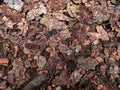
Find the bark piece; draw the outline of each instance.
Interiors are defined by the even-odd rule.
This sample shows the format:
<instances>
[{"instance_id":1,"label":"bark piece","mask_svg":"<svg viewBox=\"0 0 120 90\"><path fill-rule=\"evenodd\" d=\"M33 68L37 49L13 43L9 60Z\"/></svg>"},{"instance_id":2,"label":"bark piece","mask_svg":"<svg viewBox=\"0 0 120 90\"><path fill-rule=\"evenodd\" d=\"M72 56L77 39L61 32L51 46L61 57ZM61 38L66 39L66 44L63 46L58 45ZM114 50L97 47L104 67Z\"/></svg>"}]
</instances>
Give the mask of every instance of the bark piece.
<instances>
[{"instance_id":1,"label":"bark piece","mask_svg":"<svg viewBox=\"0 0 120 90\"><path fill-rule=\"evenodd\" d=\"M35 87L36 86L40 86L46 79L47 81L47 76L45 75L40 75L42 76L38 76L35 78L25 86L22 90L33 90L31 89Z\"/></svg>"}]
</instances>

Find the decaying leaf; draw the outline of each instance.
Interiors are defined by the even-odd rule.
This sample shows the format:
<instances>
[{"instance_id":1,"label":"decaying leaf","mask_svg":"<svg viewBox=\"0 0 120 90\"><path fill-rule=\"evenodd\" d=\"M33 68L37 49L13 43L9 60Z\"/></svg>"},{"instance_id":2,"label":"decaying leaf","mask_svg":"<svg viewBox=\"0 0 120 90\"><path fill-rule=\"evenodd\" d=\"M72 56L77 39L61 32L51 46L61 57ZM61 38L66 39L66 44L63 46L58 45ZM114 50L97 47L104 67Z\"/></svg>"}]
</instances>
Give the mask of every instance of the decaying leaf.
<instances>
[{"instance_id":1,"label":"decaying leaf","mask_svg":"<svg viewBox=\"0 0 120 90\"><path fill-rule=\"evenodd\" d=\"M89 57L87 58L79 57L77 61L78 62L78 66L83 69L85 70L94 69L95 69L95 67L97 64L96 60Z\"/></svg>"},{"instance_id":2,"label":"decaying leaf","mask_svg":"<svg viewBox=\"0 0 120 90\"><path fill-rule=\"evenodd\" d=\"M88 32L88 34L91 38L92 36L94 40L94 37L96 39L100 39L104 41L108 41L109 39L109 38L106 31L105 30L102 26L96 26L97 32L99 33L93 32Z\"/></svg>"},{"instance_id":3,"label":"decaying leaf","mask_svg":"<svg viewBox=\"0 0 120 90\"><path fill-rule=\"evenodd\" d=\"M0 58L0 64L4 66L8 66L9 60L6 58Z\"/></svg>"},{"instance_id":4,"label":"decaying leaf","mask_svg":"<svg viewBox=\"0 0 120 90\"><path fill-rule=\"evenodd\" d=\"M38 68L38 70L42 70L47 62L46 58L43 56L34 56L35 61L36 60Z\"/></svg>"},{"instance_id":5,"label":"decaying leaf","mask_svg":"<svg viewBox=\"0 0 120 90\"><path fill-rule=\"evenodd\" d=\"M22 35L25 36L28 30L28 24L26 20L24 19L26 18L22 18L21 20L22 21L18 23L18 29L19 27L22 31Z\"/></svg>"},{"instance_id":6,"label":"decaying leaf","mask_svg":"<svg viewBox=\"0 0 120 90\"><path fill-rule=\"evenodd\" d=\"M4 4L2 4L2 6L0 8L0 13L1 11L4 16L5 17L12 21L14 23L18 23L20 20L21 22L21 20L24 16L24 14L11 9L8 5Z\"/></svg>"},{"instance_id":7,"label":"decaying leaf","mask_svg":"<svg viewBox=\"0 0 120 90\"><path fill-rule=\"evenodd\" d=\"M24 82L25 78L25 72L26 70L23 65L24 65L22 59L20 58L16 60L13 60L15 61L11 64L13 65L12 71L11 69L8 73L8 78L9 82L17 86L18 87L22 85L25 81ZM17 82L14 82L15 81Z\"/></svg>"},{"instance_id":8,"label":"decaying leaf","mask_svg":"<svg viewBox=\"0 0 120 90\"><path fill-rule=\"evenodd\" d=\"M71 38L71 33L67 28L66 30L62 30L60 33L60 37L65 40L65 39L70 38Z\"/></svg>"},{"instance_id":9,"label":"decaying leaf","mask_svg":"<svg viewBox=\"0 0 120 90\"><path fill-rule=\"evenodd\" d=\"M112 90L119 90L120 86L120 72L119 74L120 69L119 65L120 55L120 45L119 41L120 33L120 4L119 0L0 0L0 89L5 90L43 90L47 88L50 90Z\"/></svg>"},{"instance_id":10,"label":"decaying leaf","mask_svg":"<svg viewBox=\"0 0 120 90\"><path fill-rule=\"evenodd\" d=\"M23 3L22 0L4 0L5 4L6 3L12 8L16 10L21 11L22 7L23 7Z\"/></svg>"},{"instance_id":11,"label":"decaying leaf","mask_svg":"<svg viewBox=\"0 0 120 90\"><path fill-rule=\"evenodd\" d=\"M53 29L61 29L65 27L66 27L64 23L65 22L58 21L58 20L54 18L50 18L50 16L48 15L46 16L41 19L41 23L45 25L46 27L47 25L47 28L51 31Z\"/></svg>"},{"instance_id":12,"label":"decaying leaf","mask_svg":"<svg viewBox=\"0 0 120 90\"><path fill-rule=\"evenodd\" d=\"M81 75L80 70L76 70L71 74L70 79L72 82L72 83L76 84L74 83L77 83L82 76L82 73Z\"/></svg>"},{"instance_id":13,"label":"decaying leaf","mask_svg":"<svg viewBox=\"0 0 120 90\"><path fill-rule=\"evenodd\" d=\"M47 9L50 11L56 11L63 10L67 5L68 0L59 0L53 1L55 0L49 0L48 4L47 5Z\"/></svg>"},{"instance_id":14,"label":"decaying leaf","mask_svg":"<svg viewBox=\"0 0 120 90\"><path fill-rule=\"evenodd\" d=\"M105 30L102 26L96 26L97 32L102 36L100 38L103 40L107 41L108 39L109 41L109 38L106 31Z\"/></svg>"},{"instance_id":15,"label":"decaying leaf","mask_svg":"<svg viewBox=\"0 0 120 90\"><path fill-rule=\"evenodd\" d=\"M4 15L3 20L5 23L9 28L13 28L13 25L16 23L14 23L6 17Z\"/></svg>"},{"instance_id":16,"label":"decaying leaf","mask_svg":"<svg viewBox=\"0 0 120 90\"><path fill-rule=\"evenodd\" d=\"M19 49L18 46L13 47L15 48L14 58L15 57L16 57Z\"/></svg>"},{"instance_id":17,"label":"decaying leaf","mask_svg":"<svg viewBox=\"0 0 120 90\"><path fill-rule=\"evenodd\" d=\"M35 19L33 18L37 17L42 14L46 14L47 13L47 9L46 8L42 2L38 2L40 3L35 4L33 8L33 9L30 10L27 14L27 19L30 20Z\"/></svg>"}]
</instances>

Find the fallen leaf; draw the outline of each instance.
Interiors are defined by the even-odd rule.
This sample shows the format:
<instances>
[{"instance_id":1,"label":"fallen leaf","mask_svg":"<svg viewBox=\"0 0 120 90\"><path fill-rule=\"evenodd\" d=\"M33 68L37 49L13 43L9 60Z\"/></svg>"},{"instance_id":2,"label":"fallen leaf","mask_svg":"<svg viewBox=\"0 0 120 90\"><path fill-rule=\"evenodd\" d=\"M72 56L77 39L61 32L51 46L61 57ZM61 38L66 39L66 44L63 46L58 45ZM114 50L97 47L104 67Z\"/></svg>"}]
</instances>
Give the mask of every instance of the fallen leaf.
<instances>
[{"instance_id":1,"label":"fallen leaf","mask_svg":"<svg viewBox=\"0 0 120 90\"><path fill-rule=\"evenodd\" d=\"M47 4L47 9L50 11L57 11L62 10L67 6L68 0L49 0L49 2Z\"/></svg>"},{"instance_id":2,"label":"fallen leaf","mask_svg":"<svg viewBox=\"0 0 120 90\"><path fill-rule=\"evenodd\" d=\"M27 20L31 20L35 18L36 17L37 17L42 14L46 14L47 13L47 9L46 8L42 2L38 2L40 3L35 4L33 8L33 9L30 10L27 14Z\"/></svg>"},{"instance_id":3,"label":"fallen leaf","mask_svg":"<svg viewBox=\"0 0 120 90\"><path fill-rule=\"evenodd\" d=\"M58 11L60 12L56 12L52 13L53 17L57 19L58 20L68 21L73 20L71 18L63 14L63 11Z\"/></svg>"},{"instance_id":4,"label":"fallen leaf","mask_svg":"<svg viewBox=\"0 0 120 90\"><path fill-rule=\"evenodd\" d=\"M4 2L8 4L10 7L11 8L16 10L21 11L24 3L23 4L22 0L4 0Z\"/></svg>"},{"instance_id":5,"label":"fallen leaf","mask_svg":"<svg viewBox=\"0 0 120 90\"><path fill-rule=\"evenodd\" d=\"M47 50L46 51L50 53L50 57L55 57L56 55L56 51L54 47L49 47L45 49Z\"/></svg>"},{"instance_id":6,"label":"fallen leaf","mask_svg":"<svg viewBox=\"0 0 120 90\"><path fill-rule=\"evenodd\" d=\"M46 17L44 17L41 19L41 23L48 27L49 31L53 30L54 29L59 29L57 30L64 28L62 27L66 27L67 26L63 23L65 22L58 21L58 20L54 18L50 19L46 19Z\"/></svg>"},{"instance_id":7,"label":"fallen leaf","mask_svg":"<svg viewBox=\"0 0 120 90\"><path fill-rule=\"evenodd\" d=\"M101 35L100 38L100 39L104 41L108 41L109 39L109 38L106 31L105 30L102 26L96 26L97 32Z\"/></svg>"},{"instance_id":8,"label":"fallen leaf","mask_svg":"<svg viewBox=\"0 0 120 90\"><path fill-rule=\"evenodd\" d=\"M18 46L15 46L14 48L15 50L14 57L16 57L19 49Z\"/></svg>"},{"instance_id":9,"label":"fallen leaf","mask_svg":"<svg viewBox=\"0 0 120 90\"><path fill-rule=\"evenodd\" d=\"M1 70L0 72L0 78L4 77L3 76L3 72Z\"/></svg>"},{"instance_id":10,"label":"fallen leaf","mask_svg":"<svg viewBox=\"0 0 120 90\"><path fill-rule=\"evenodd\" d=\"M103 87L102 83L101 85L100 83L97 87L97 90L101 90Z\"/></svg>"},{"instance_id":11,"label":"fallen leaf","mask_svg":"<svg viewBox=\"0 0 120 90\"><path fill-rule=\"evenodd\" d=\"M82 73L81 75L80 70L76 70L73 72L72 73L70 77L71 82L72 80L72 84L73 84L77 83L82 76Z\"/></svg>"},{"instance_id":12,"label":"fallen leaf","mask_svg":"<svg viewBox=\"0 0 120 90\"><path fill-rule=\"evenodd\" d=\"M22 21L17 24L19 29L23 30L22 31L22 35L25 36L28 30L28 24L26 20L24 19L26 18L22 18L21 20Z\"/></svg>"},{"instance_id":13,"label":"fallen leaf","mask_svg":"<svg viewBox=\"0 0 120 90\"><path fill-rule=\"evenodd\" d=\"M34 56L34 60L36 60L38 68L38 70L42 70L47 62L46 58L43 56Z\"/></svg>"},{"instance_id":14,"label":"fallen leaf","mask_svg":"<svg viewBox=\"0 0 120 90\"><path fill-rule=\"evenodd\" d=\"M39 70L38 73L38 75L47 74L48 74L48 70Z\"/></svg>"},{"instance_id":15,"label":"fallen leaf","mask_svg":"<svg viewBox=\"0 0 120 90\"><path fill-rule=\"evenodd\" d=\"M89 35L91 39L100 39L104 41L108 41L109 39L108 35L104 28L101 26L96 26L97 32L99 33L93 32L88 32L88 37Z\"/></svg>"},{"instance_id":16,"label":"fallen leaf","mask_svg":"<svg viewBox=\"0 0 120 90\"><path fill-rule=\"evenodd\" d=\"M0 64L2 64L4 66L8 66L9 60L6 58L0 58Z\"/></svg>"},{"instance_id":17,"label":"fallen leaf","mask_svg":"<svg viewBox=\"0 0 120 90\"><path fill-rule=\"evenodd\" d=\"M71 38L71 32L67 29L60 31L60 37L64 40L68 38Z\"/></svg>"},{"instance_id":18,"label":"fallen leaf","mask_svg":"<svg viewBox=\"0 0 120 90\"><path fill-rule=\"evenodd\" d=\"M48 85L47 90L53 90L51 86L49 86Z\"/></svg>"},{"instance_id":19,"label":"fallen leaf","mask_svg":"<svg viewBox=\"0 0 120 90\"><path fill-rule=\"evenodd\" d=\"M21 13L16 11L16 10L11 9L8 5L4 4L2 4L1 8L0 6L0 11L3 15L4 17L9 18L7 19L14 23L16 23L20 22L22 18L24 18L25 15L21 12Z\"/></svg>"},{"instance_id":20,"label":"fallen leaf","mask_svg":"<svg viewBox=\"0 0 120 90\"><path fill-rule=\"evenodd\" d=\"M10 27L8 28L13 28L13 25L16 23L14 23L6 17L4 15L3 20L5 22L6 26Z\"/></svg>"},{"instance_id":21,"label":"fallen leaf","mask_svg":"<svg viewBox=\"0 0 120 90\"><path fill-rule=\"evenodd\" d=\"M6 85L0 85L0 89L3 90L6 88Z\"/></svg>"},{"instance_id":22,"label":"fallen leaf","mask_svg":"<svg viewBox=\"0 0 120 90\"><path fill-rule=\"evenodd\" d=\"M30 61L34 60L33 59L31 54L28 54L27 56L27 60Z\"/></svg>"}]
</instances>

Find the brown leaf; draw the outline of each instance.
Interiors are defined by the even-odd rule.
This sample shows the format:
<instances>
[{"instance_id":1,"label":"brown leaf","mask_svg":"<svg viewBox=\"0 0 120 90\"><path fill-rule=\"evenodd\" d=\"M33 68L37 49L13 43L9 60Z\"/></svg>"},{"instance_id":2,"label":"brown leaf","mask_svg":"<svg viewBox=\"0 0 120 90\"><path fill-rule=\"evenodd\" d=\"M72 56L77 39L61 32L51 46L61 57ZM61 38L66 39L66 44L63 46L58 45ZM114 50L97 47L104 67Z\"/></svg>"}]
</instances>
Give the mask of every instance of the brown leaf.
<instances>
[{"instance_id":1,"label":"brown leaf","mask_svg":"<svg viewBox=\"0 0 120 90\"><path fill-rule=\"evenodd\" d=\"M88 32L88 37L89 35L91 39L100 39L104 41L108 41L109 39L108 35L107 34L107 33L102 26L96 26L97 32L99 33L93 32Z\"/></svg>"},{"instance_id":2,"label":"brown leaf","mask_svg":"<svg viewBox=\"0 0 120 90\"><path fill-rule=\"evenodd\" d=\"M0 89L3 90L6 88L6 85L0 85Z\"/></svg>"},{"instance_id":3,"label":"brown leaf","mask_svg":"<svg viewBox=\"0 0 120 90\"><path fill-rule=\"evenodd\" d=\"M15 57L16 57L19 49L18 46L14 46L15 51L14 56Z\"/></svg>"},{"instance_id":4,"label":"brown leaf","mask_svg":"<svg viewBox=\"0 0 120 90\"><path fill-rule=\"evenodd\" d=\"M63 11L58 11L60 12L55 12L51 14L55 17L53 18L56 18L58 20L63 20L68 21L73 20L67 16L63 14Z\"/></svg>"},{"instance_id":5,"label":"brown leaf","mask_svg":"<svg viewBox=\"0 0 120 90\"><path fill-rule=\"evenodd\" d=\"M39 70L38 73L38 75L47 74L48 74L48 70Z\"/></svg>"},{"instance_id":6,"label":"brown leaf","mask_svg":"<svg viewBox=\"0 0 120 90\"><path fill-rule=\"evenodd\" d=\"M4 77L3 76L3 72L1 70L0 72L0 78Z\"/></svg>"},{"instance_id":7,"label":"brown leaf","mask_svg":"<svg viewBox=\"0 0 120 90\"><path fill-rule=\"evenodd\" d=\"M67 6L68 0L50 0L47 5L47 9L50 11L54 11L52 10L57 11L62 10Z\"/></svg>"},{"instance_id":8,"label":"brown leaf","mask_svg":"<svg viewBox=\"0 0 120 90\"><path fill-rule=\"evenodd\" d=\"M71 80L73 84L77 83L82 76L82 73L81 75L80 70L76 70L73 72L72 73L70 77L70 81Z\"/></svg>"},{"instance_id":9,"label":"brown leaf","mask_svg":"<svg viewBox=\"0 0 120 90\"><path fill-rule=\"evenodd\" d=\"M4 4L2 4L2 6L0 8L0 12L14 23L18 23L20 20L21 22L21 20L24 16L24 14L22 13L17 12L17 11L11 9L11 7L10 9L8 5Z\"/></svg>"},{"instance_id":10,"label":"brown leaf","mask_svg":"<svg viewBox=\"0 0 120 90\"><path fill-rule=\"evenodd\" d=\"M48 27L49 31L53 30L54 29L62 29L62 28L67 26L63 23L65 22L58 21L57 19L53 18L52 19L47 17L48 16L44 16L41 20L41 23Z\"/></svg>"},{"instance_id":11,"label":"brown leaf","mask_svg":"<svg viewBox=\"0 0 120 90\"><path fill-rule=\"evenodd\" d=\"M97 90L101 90L103 87L102 83L101 85L100 83L97 87Z\"/></svg>"},{"instance_id":12,"label":"brown leaf","mask_svg":"<svg viewBox=\"0 0 120 90\"><path fill-rule=\"evenodd\" d=\"M14 27L12 26L16 23L14 23L6 17L4 16L2 19L5 23L7 27L12 28Z\"/></svg>"},{"instance_id":13,"label":"brown leaf","mask_svg":"<svg viewBox=\"0 0 120 90\"><path fill-rule=\"evenodd\" d=\"M4 0L4 2L8 4L10 8L12 8L16 10L21 11L23 6L23 4L22 0Z\"/></svg>"},{"instance_id":14,"label":"brown leaf","mask_svg":"<svg viewBox=\"0 0 120 90\"><path fill-rule=\"evenodd\" d=\"M0 64L2 64L4 66L8 66L9 60L6 58L1 58L0 60Z\"/></svg>"},{"instance_id":15,"label":"brown leaf","mask_svg":"<svg viewBox=\"0 0 120 90\"><path fill-rule=\"evenodd\" d=\"M33 59L31 54L28 54L27 56L28 60L27 58L28 61L32 61Z\"/></svg>"},{"instance_id":16,"label":"brown leaf","mask_svg":"<svg viewBox=\"0 0 120 90\"><path fill-rule=\"evenodd\" d=\"M60 32L60 37L65 40L65 39L70 38L71 38L71 32L67 29L63 30Z\"/></svg>"},{"instance_id":17,"label":"brown leaf","mask_svg":"<svg viewBox=\"0 0 120 90\"><path fill-rule=\"evenodd\" d=\"M37 17L42 14L46 14L47 13L47 9L46 8L42 2L40 2L36 4L32 7L34 8L30 10L27 14L27 20L31 20L35 18L36 17Z\"/></svg>"},{"instance_id":18,"label":"brown leaf","mask_svg":"<svg viewBox=\"0 0 120 90\"><path fill-rule=\"evenodd\" d=\"M23 30L22 31L22 35L25 36L28 30L28 24L26 20L24 19L26 18L22 18L21 20L22 21L17 24L19 29Z\"/></svg>"},{"instance_id":19,"label":"brown leaf","mask_svg":"<svg viewBox=\"0 0 120 90\"><path fill-rule=\"evenodd\" d=\"M104 41L108 41L109 39L109 38L106 31L105 30L102 26L96 26L97 32L101 35L100 39L102 39Z\"/></svg>"},{"instance_id":20,"label":"brown leaf","mask_svg":"<svg viewBox=\"0 0 120 90\"><path fill-rule=\"evenodd\" d=\"M53 90L51 86L49 86L48 85L47 90Z\"/></svg>"},{"instance_id":21,"label":"brown leaf","mask_svg":"<svg viewBox=\"0 0 120 90\"><path fill-rule=\"evenodd\" d=\"M45 49L47 50L46 51L50 53L50 57L55 57L56 53L56 51L54 47L49 47Z\"/></svg>"}]
</instances>

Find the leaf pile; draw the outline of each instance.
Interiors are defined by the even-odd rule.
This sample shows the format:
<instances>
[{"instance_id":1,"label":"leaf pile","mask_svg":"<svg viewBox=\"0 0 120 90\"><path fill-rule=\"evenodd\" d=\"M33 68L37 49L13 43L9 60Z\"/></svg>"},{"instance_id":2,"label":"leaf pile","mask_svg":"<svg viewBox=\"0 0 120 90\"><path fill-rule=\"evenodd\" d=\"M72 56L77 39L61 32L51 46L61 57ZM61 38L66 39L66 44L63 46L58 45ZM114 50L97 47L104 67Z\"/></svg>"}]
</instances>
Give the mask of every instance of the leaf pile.
<instances>
[{"instance_id":1,"label":"leaf pile","mask_svg":"<svg viewBox=\"0 0 120 90\"><path fill-rule=\"evenodd\" d=\"M120 4L119 0L5 0L1 0L0 7L0 89L5 90L59 90L119 90L120 88L120 26Z\"/></svg>"}]
</instances>

